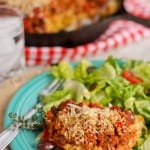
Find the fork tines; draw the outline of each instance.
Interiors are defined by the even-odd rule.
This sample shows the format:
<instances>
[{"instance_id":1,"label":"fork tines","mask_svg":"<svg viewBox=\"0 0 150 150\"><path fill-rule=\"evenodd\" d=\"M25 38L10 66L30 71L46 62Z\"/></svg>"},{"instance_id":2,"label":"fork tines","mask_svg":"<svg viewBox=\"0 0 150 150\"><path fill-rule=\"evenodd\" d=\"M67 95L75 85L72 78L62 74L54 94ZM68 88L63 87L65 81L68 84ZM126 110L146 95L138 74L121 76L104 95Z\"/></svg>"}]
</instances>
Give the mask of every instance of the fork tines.
<instances>
[{"instance_id":1,"label":"fork tines","mask_svg":"<svg viewBox=\"0 0 150 150\"><path fill-rule=\"evenodd\" d=\"M46 89L41 92L43 93L40 93L40 96L45 96L61 88L64 82L64 80L63 79L59 80L61 79L56 79L51 83L50 84Z\"/></svg>"}]
</instances>

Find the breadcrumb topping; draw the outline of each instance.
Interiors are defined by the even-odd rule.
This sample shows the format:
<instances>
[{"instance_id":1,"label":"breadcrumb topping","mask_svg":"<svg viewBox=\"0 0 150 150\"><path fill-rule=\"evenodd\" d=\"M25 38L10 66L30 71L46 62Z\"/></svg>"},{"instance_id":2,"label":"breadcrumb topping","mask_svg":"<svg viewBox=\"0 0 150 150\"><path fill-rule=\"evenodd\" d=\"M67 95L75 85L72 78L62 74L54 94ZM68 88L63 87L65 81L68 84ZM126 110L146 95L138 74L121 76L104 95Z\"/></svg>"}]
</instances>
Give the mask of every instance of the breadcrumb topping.
<instances>
[{"instance_id":1,"label":"breadcrumb topping","mask_svg":"<svg viewBox=\"0 0 150 150\"><path fill-rule=\"evenodd\" d=\"M127 150L131 150L136 143L138 137L137 134L136 122L135 115L129 110L122 111L119 107L115 106L107 107L103 107L96 104L89 105L81 103L77 104L71 101L67 101L63 103L57 108L53 108L47 112L46 117L46 123L48 130L49 135L48 140L52 142L65 149L66 145L70 145L71 147L75 146L82 150L99 148L100 149L120 150L120 147L124 147Z\"/></svg>"}]
</instances>

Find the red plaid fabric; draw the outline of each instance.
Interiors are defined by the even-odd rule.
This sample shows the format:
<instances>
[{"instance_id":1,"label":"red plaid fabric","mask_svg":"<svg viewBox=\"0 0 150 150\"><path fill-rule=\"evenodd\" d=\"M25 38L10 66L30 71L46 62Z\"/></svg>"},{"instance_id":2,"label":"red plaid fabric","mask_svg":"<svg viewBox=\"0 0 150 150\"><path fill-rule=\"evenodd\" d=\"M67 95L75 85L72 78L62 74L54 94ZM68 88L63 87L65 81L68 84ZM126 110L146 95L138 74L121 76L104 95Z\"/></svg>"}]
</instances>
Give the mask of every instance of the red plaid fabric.
<instances>
[{"instance_id":1,"label":"red plaid fabric","mask_svg":"<svg viewBox=\"0 0 150 150\"><path fill-rule=\"evenodd\" d=\"M150 3L146 2L148 0L125 0L124 2L124 6L127 12L137 17L145 19L150 19Z\"/></svg>"},{"instance_id":2,"label":"red plaid fabric","mask_svg":"<svg viewBox=\"0 0 150 150\"><path fill-rule=\"evenodd\" d=\"M57 47L26 47L25 50L26 62L28 66L41 65L47 64L56 63L62 60L73 61L77 61L83 58L91 58L98 55L100 51L104 51L106 52L109 50L113 49L131 42L139 40L143 38L144 37L150 36L150 29L136 23L132 21L126 20L117 20L119 21L114 21L102 36L101 36L96 40L94 42L79 46L73 48Z\"/></svg>"}]
</instances>

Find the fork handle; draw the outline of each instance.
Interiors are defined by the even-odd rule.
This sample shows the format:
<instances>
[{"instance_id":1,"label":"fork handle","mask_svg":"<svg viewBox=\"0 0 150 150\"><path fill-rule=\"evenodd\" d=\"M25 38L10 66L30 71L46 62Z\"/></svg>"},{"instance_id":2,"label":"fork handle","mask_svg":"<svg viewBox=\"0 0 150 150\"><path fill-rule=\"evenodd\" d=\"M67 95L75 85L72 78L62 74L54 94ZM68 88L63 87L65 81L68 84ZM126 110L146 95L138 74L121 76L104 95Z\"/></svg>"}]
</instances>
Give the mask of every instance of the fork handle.
<instances>
[{"instance_id":1,"label":"fork handle","mask_svg":"<svg viewBox=\"0 0 150 150\"><path fill-rule=\"evenodd\" d=\"M2 132L1 131L0 138L0 150L4 150L11 142L17 135L18 134L20 129L19 130L19 126L13 125L12 125L7 128L7 129Z\"/></svg>"}]
</instances>

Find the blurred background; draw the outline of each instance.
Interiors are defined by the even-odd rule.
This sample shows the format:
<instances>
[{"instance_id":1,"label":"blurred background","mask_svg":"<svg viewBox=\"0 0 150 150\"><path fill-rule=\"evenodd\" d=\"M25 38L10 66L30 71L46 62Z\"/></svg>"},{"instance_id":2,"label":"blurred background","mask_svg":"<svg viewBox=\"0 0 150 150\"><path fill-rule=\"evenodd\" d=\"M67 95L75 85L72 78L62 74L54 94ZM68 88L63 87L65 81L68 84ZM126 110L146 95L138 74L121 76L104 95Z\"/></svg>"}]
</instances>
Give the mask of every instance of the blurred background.
<instances>
[{"instance_id":1,"label":"blurred background","mask_svg":"<svg viewBox=\"0 0 150 150\"><path fill-rule=\"evenodd\" d=\"M23 15L23 21L25 37L25 44L24 48L25 62L27 66L43 65L47 64L56 63L64 59L68 61L78 61L83 58L90 59L104 59L110 55L121 58L126 58L150 60L150 54L149 52L150 48L150 4L149 0L135 0L131 1L127 0L73 0L75 1L67 0L4 0L0 0L1 4L7 4L12 7L15 7L22 11Z\"/></svg>"}]
</instances>

